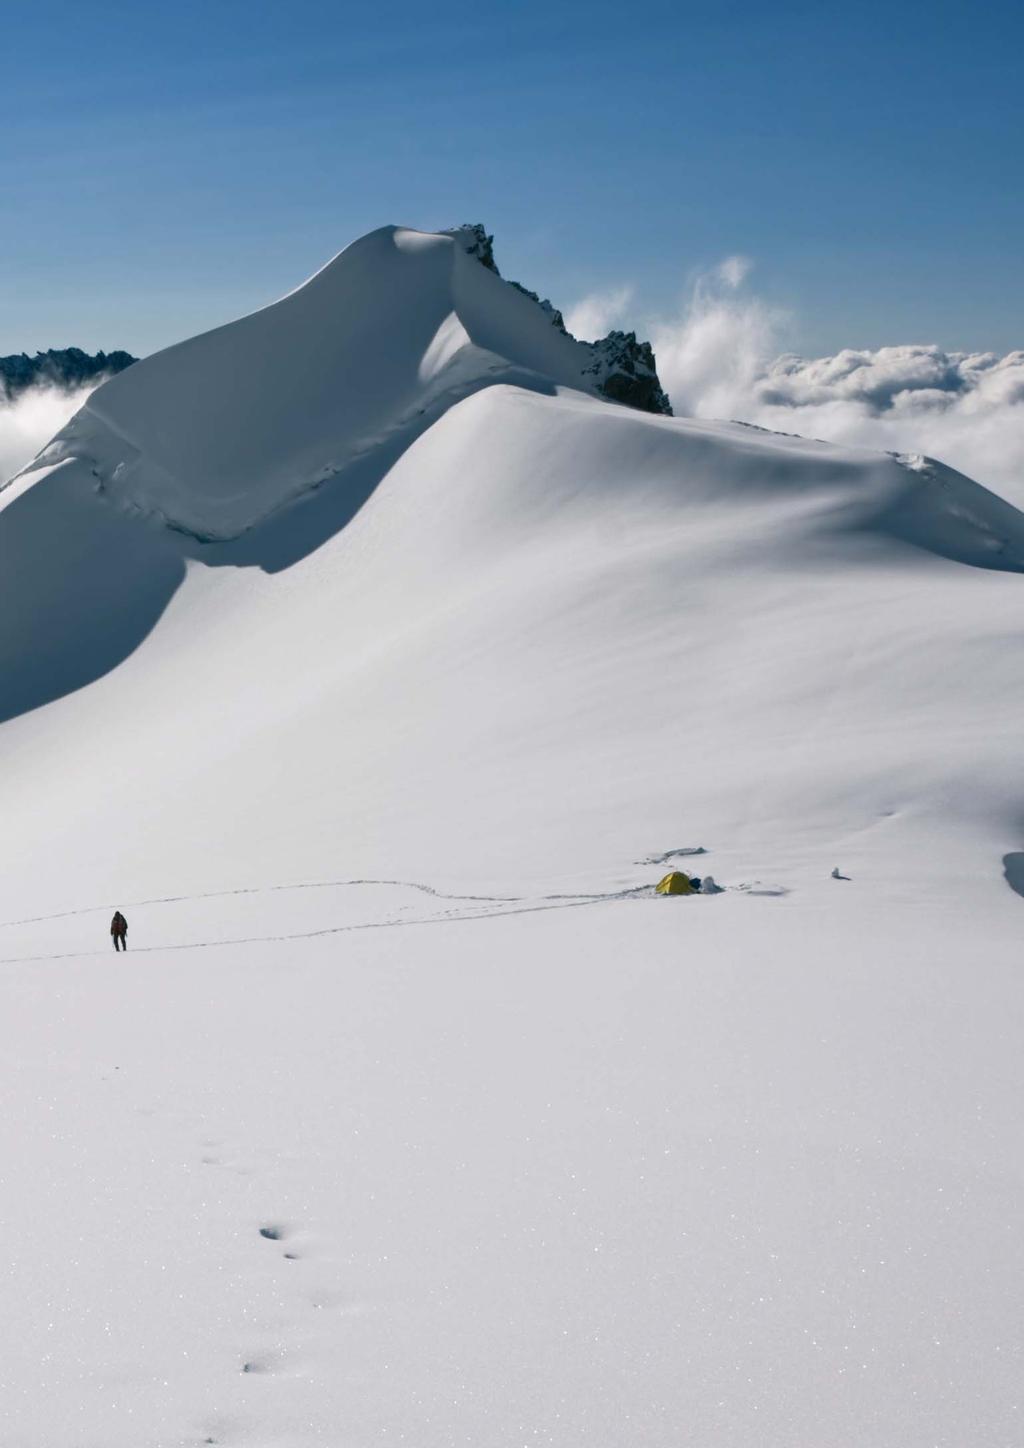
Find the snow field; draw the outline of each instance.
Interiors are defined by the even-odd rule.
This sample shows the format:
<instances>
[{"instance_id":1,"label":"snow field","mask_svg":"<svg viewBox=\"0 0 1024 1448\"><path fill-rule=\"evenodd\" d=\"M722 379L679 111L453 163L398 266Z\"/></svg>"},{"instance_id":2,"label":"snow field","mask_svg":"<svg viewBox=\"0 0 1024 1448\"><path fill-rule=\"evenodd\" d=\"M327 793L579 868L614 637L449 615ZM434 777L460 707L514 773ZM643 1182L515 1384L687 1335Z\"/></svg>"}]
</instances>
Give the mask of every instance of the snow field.
<instances>
[{"instance_id":1,"label":"snow field","mask_svg":"<svg viewBox=\"0 0 1024 1448\"><path fill-rule=\"evenodd\" d=\"M639 415L579 391L578 356L535 307L444 239L388 228L364 239L281 304L141 363L99 389L42 460L0 497L0 880L2 1142L10 1284L5 1320L3 1448L287 1448L344 1443L771 1448L1004 1448L1019 1441L1022 997L1019 720L1024 664L1016 639L1024 520L1010 505L940 464L842 449L738 426ZM715 898L650 899L666 854L701 846L689 866L730 888ZM129 917L129 954L115 956L106 931L115 905Z\"/></svg>"},{"instance_id":2,"label":"snow field","mask_svg":"<svg viewBox=\"0 0 1024 1448\"><path fill-rule=\"evenodd\" d=\"M5 1120L11 1266L21 1327L6 1348L5 1441L17 1444L288 1444L409 1438L422 1443L592 1442L595 1435L655 1444L832 1443L1013 1442L1020 1365L1018 1179L1007 1155L1020 1076L1012 912L987 935L987 965L976 970L977 928L958 910L941 911L942 951L909 921L872 910L856 880L802 910L791 897L621 901L531 915L206 950L6 968L3 1057L22 1085Z\"/></svg>"}]
</instances>

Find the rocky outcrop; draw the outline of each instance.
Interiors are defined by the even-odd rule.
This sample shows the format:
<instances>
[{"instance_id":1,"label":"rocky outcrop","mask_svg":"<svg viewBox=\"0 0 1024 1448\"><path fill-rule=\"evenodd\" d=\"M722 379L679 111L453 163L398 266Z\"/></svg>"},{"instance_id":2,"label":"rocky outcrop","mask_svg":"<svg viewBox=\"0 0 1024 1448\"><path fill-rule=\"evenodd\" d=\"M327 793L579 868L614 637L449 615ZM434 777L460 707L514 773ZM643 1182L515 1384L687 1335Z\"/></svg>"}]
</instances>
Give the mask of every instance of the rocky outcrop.
<instances>
[{"instance_id":1,"label":"rocky outcrop","mask_svg":"<svg viewBox=\"0 0 1024 1448\"><path fill-rule=\"evenodd\" d=\"M473 223L450 229L442 234L454 236L469 254L475 257L488 269L500 276L493 255L493 235L489 235L481 223Z\"/></svg>"},{"instance_id":2,"label":"rocky outcrop","mask_svg":"<svg viewBox=\"0 0 1024 1448\"><path fill-rule=\"evenodd\" d=\"M547 299L541 299L539 295L516 281L508 280L508 284L535 302L545 313L553 325L566 336L571 336L565 325L563 314Z\"/></svg>"},{"instance_id":3,"label":"rocky outcrop","mask_svg":"<svg viewBox=\"0 0 1024 1448\"><path fill-rule=\"evenodd\" d=\"M672 416L670 400L662 388L657 374L655 357L649 341L638 341L635 332L612 331L604 338L590 345L594 354L594 362L586 371L597 377L599 389L611 399L647 412Z\"/></svg>"},{"instance_id":4,"label":"rocky outcrop","mask_svg":"<svg viewBox=\"0 0 1024 1448\"><path fill-rule=\"evenodd\" d=\"M102 352L90 355L77 347L37 352L33 358L24 353L0 358L0 400L11 401L27 389L36 385L51 386L72 390L124 370L135 362L136 358L124 351Z\"/></svg>"},{"instance_id":5,"label":"rocky outcrop","mask_svg":"<svg viewBox=\"0 0 1024 1448\"><path fill-rule=\"evenodd\" d=\"M670 400L661 386L657 373L655 356L649 341L638 341L635 332L612 331L604 338L593 343L572 338L591 353L593 359L581 369L583 377L593 380L593 385L609 399L640 410L657 414L672 415ZM448 234L458 239L467 252L500 277L493 253L493 238L479 222L451 229ZM571 336L565 325L563 314L551 302L517 282L506 278L509 284L528 297L544 311L551 323L566 336Z\"/></svg>"}]
</instances>

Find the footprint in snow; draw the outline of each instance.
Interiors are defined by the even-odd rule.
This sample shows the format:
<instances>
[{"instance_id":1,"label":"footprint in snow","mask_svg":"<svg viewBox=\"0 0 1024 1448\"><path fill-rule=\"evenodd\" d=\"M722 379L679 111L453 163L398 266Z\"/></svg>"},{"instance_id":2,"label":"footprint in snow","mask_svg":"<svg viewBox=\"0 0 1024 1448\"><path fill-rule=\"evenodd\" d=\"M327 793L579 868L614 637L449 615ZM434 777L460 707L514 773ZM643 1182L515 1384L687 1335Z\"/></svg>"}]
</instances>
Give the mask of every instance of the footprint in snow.
<instances>
[{"instance_id":1,"label":"footprint in snow","mask_svg":"<svg viewBox=\"0 0 1024 1448\"><path fill-rule=\"evenodd\" d=\"M202 1165L218 1167L231 1172L238 1176L245 1177L253 1175L256 1169L254 1165L244 1162L234 1161L207 1151L199 1160Z\"/></svg>"},{"instance_id":2,"label":"footprint in snow","mask_svg":"<svg viewBox=\"0 0 1024 1448\"><path fill-rule=\"evenodd\" d=\"M264 1354L262 1355L255 1355L243 1362L241 1370L243 1374L252 1375L264 1375L271 1374L279 1370L281 1360L272 1354Z\"/></svg>"},{"instance_id":3,"label":"footprint in snow","mask_svg":"<svg viewBox=\"0 0 1024 1448\"><path fill-rule=\"evenodd\" d=\"M269 1223L259 1227L259 1234L264 1240L275 1242L284 1242L294 1235L293 1230L290 1226L280 1223ZM301 1254L292 1248L282 1254L285 1259L291 1261L301 1260Z\"/></svg>"}]
</instances>

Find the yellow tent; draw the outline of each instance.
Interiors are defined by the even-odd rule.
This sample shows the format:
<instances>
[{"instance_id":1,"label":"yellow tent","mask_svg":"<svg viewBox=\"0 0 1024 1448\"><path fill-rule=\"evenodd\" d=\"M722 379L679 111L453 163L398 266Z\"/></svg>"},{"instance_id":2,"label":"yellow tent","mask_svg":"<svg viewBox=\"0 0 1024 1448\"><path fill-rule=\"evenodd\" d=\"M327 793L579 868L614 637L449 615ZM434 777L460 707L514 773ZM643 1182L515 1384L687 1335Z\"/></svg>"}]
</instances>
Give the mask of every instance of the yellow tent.
<instances>
[{"instance_id":1,"label":"yellow tent","mask_svg":"<svg viewBox=\"0 0 1024 1448\"><path fill-rule=\"evenodd\" d=\"M691 878L681 871L671 871L656 885L656 893L667 895L687 895L695 893Z\"/></svg>"}]
</instances>

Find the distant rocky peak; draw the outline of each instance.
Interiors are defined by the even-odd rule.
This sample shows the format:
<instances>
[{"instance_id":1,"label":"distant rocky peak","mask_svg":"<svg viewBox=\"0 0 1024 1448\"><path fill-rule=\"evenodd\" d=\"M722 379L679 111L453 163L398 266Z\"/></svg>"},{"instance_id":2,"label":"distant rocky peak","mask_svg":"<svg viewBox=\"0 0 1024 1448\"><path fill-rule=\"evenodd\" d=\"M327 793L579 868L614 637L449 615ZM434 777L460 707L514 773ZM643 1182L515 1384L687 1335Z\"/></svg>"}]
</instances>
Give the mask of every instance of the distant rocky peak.
<instances>
[{"instance_id":1,"label":"distant rocky peak","mask_svg":"<svg viewBox=\"0 0 1024 1448\"><path fill-rule=\"evenodd\" d=\"M572 338L592 353L592 361L583 368L583 375L592 378L597 389L611 400L648 412L672 416L670 401L658 378L654 353L650 342L637 340L636 333L613 330L604 338L593 343ZM494 260L493 238L481 223L468 223L444 232L456 239L468 253L497 275L502 276ZM552 324L566 336L573 336L566 328L562 312L549 301L516 281L505 278L508 283L537 304L545 313Z\"/></svg>"},{"instance_id":2,"label":"distant rocky peak","mask_svg":"<svg viewBox=\"0 0 1024 1448\"><path fill-rule=\"evenodd\" d=\"M86 385L96 383L123 370L138 360L125 351L102 352L91 355L76 347L53 349L30 356L24 353L0 357L0 401L12 401L29 388L36 386L50 386L70 391Z\"/></svg>"}]
</instances>

